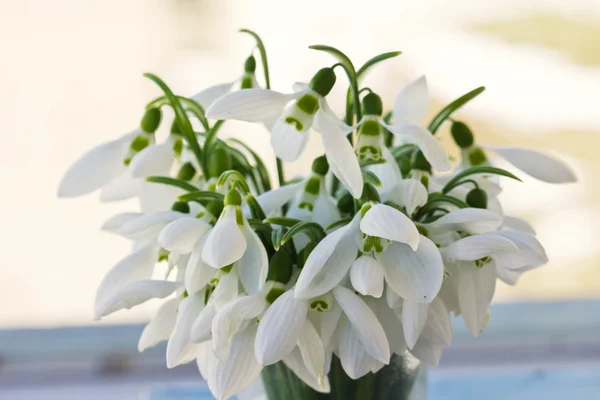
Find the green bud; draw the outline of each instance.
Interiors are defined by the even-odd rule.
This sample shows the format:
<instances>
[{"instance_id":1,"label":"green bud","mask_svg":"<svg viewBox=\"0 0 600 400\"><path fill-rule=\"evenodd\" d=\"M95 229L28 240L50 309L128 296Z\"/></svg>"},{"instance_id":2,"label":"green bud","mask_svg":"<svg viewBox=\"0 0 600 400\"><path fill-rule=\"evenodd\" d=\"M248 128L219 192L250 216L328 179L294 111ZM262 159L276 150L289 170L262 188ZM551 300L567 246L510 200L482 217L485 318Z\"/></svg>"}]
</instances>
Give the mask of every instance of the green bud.
<instances>
[{"instance_id":1,"label":"green bud","mask_svg":"<svg viewBox=\"0 0 600 400\"><path fill-rule=\"evenodd\" d=\"M145 132L150 133L154 133L158 128L160 124L162 117L162 113L160 108L151 108L146 110L140 124L141 129Z\"/></svg>"},{"instance_id":2,"label":"green bud","mask_svg":"<svg viewBox=\"0 0 600 400\"><path fill-rule=\"evenodd\" d=\"M190 212L190 208L188 204L189 203L178 201L172 204L171 210L176 211L178 211L184 213L188 213Z\"/></svg>"},{"instance_id":3,"label":"green bud","mask_svg":"<svg viewBox=\"0 0 600 400\"><path fill-rule=\"evenodd\" d=\"M205 208L209 212L214 216L218 218L220 215L224 207L222 202L215 200L213 200L208 203Z\"/></svg>"},{"instance_id":4,"label":"green bud","mask_svg":"<svg viewBox=\"0 0 600 400\"><path fill-rule=\"evenodd\" d=\"M451 132L452 136L455 142L459 147L464 149L472 146L474 142L474 137L472 132L468 126L462 122L456 121L452 123Z\"/></svg>"},{"instance_id":5,"label":"green bud","mask_svg":"<svg viewBox=\"0 0 600 400\"><path fill-rule=\"evenodd\" d=\"M231 157L227 151L221 147L217 147L217 148L213 150L209 156L208 171L209 175L214 177L218 177L224 172L232 169L232 162Z\"/></svg>"},{"instance_id":6,"label":"green bud","mask_svg":"<svg viewBox=\"0 0 600 400\"><path fill-rule=\"evenodd\" d=\"M383 111L383 107L381 97L375 93L371 92L364 97L362 101L362 109L364 115L372 115L381 116Z\"/></svg>"},{"instance_id":7,"label":"green bud","mask_svg":"<svg viewBox=\"0 0 600 400\"><path fill-rule=\"evenodd\" d=\"M482 165L487 161L487 157L483 149L482 149L478 147L471 150L468 155L469 161L472 166L478 166Z\"/></svg>"},{"instance_id":8,"label":"green bud","mask_svg":"<svg viewBox=\"0 0 600 400\"><path fill-rule=\"evenodd\" d=\"M303 268L309 256L316 246L317 245L315 242L311 241L298 253L298 268Z\"/></svg>"},{"instance_id":9,"label":"green bud","mask_svg":"<svg viewBox=\"0 0 600 400\"><path fill-rule=\"evenodd\" d=\"M323 96L327 96L330 92L334 85L336 81L336 76L334 70L331 68L327 67L319 70L313 77L309 84L309 87L320 95Z\"/></svg>"},{"instance_id":10,"label":"green bud","mask_svg":"<svg viewBox=\"0 0 600 400\"><path fill-rule=\"evenodd\" d=\"M329 165L327 160L325 156L320 156L315 159L312 164L312 171L316 174L323 176L326 175L329 169Z\"/></svg>"},{"instance_id":11,"label":"green bud","mask_svg":"<svg viewBox=\"0 0 600 400\"><path fill-rule=\"evenodd\" d=\"M380 201L380 197L378 192L374 185L370 183L365 183L363 187L363 192L361 197L361 201L363 202L367 202L371 201L379 203Z\"/></svg>"},{"instance_id":12,"label":"green bud","mask_svg":"<svg viewBox=\"0 0 600 400\"><path fill-rule=\"evenodd\" d=\"M479 188L475 188L468 193L466 197L466 203L470 206L475 208L479 208L486 209L487 207L487 193L483 190Z\"/></svg>"},{"instance_id":13,"label":"green bud","mask_svg":"<svg viewBox=\"0 0 600 400\"><path fill-rule=\"evenodd\" d=\"M244 67L245 72L250 73L254 73L256 69L256 61L254 57L254 56L251 55L246 59Z\"/></svg>"},{"instance_id":14,"label":"green bud","mask_svg":"<svg viewBox=\"0 0 600 400\"><path fill-rule=\"evenodd\" d=\"M224 204L225 206L230 205L237 206L241 206L242 202L242 197L238 191L234 189L233 189L229 191L225 197Z\"/></svg>"},{"instance_id":15,"label":"green bud","mask_svg":"<svg viewBox=\"0 0 600 400\"><path fill-rule=\"evenodd\" d=\"M280 248L271 258L269 265L267 280L279 282L284 284L288 283L292 276L293 270L293 262L292 258L288 252Z\"/></svg>"},{"instance_id":16,"label":"green bud","mask_svg":"<svg viewBox=\"0 0 600 400\"><path fill-rule=\"evenodd\" d=\"M269 291L267 295L266 296L266 301L270 304L272 304L279 297L286 292L285 287L277 286L274 285Z\"/></svg>"},{"instance_id":17,"label":"green bud","mask_svg":"<svg viewBox=\"0 0 600 400\"><path fill-rule=\"evenodd\" d=\"M414 169L421 170L426 172L431 173L432 169L431 165L420 150L418 150L413 153L412 161L411 159L412 167Z\"/></svg>"},{"instance_id":18,"label":"green bud","mask_svg":"<svg viewBox=\"0 0 600 400\"><path fill-rule=\"evenodd\" d=\"M354 208L354 200L353 196L349 193L345 193L337 202L337 206L341 213L350 214L353 212Z\"/></svg>"},{"instance_id":19,"label":"green bud","mask_svg":"<svg viewBox=\"0 0 600 400\"><path fill-rule=\"evenodd\" d=\"M189 181L190 180L192 180L196 173L196 170L194 166L191 162L187 162L182 165L177 174L177 179Z\"/></svg>"}]
</instances>

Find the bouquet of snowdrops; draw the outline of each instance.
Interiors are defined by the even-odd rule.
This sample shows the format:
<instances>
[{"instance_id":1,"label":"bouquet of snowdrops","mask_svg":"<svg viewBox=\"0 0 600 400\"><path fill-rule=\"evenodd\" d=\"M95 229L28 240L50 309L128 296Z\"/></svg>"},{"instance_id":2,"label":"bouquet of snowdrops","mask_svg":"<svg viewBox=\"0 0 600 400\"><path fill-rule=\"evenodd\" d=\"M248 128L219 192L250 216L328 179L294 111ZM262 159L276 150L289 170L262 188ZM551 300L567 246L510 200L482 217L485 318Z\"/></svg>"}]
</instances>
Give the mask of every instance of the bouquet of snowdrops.
<instances>
[{"instance_id":1,"label":"bouquet of snowdrops","mask_svg":"<svg viewBox=\"0 0 600 400\"><path fill-rule=\"evenodd\" d=\"M289 398L312 398L308 393L336 393L331 379L361 380L386 368L392 358L409 354L427 365L437 365L445 347L452 343L450 313L461 316L474 337L486 326L497 279L514 285L521 274L546 263L546 253L526 221L504 215L498 199L501 179L520 179L510 172L494 167L493 156L499 156L532 177L551 183L575 181L572 171L558 160L535 151L511 147L492 147L479 144L468 126L450 116L485 90L482 86L462 96L443 108L427 126L421 126L429 104L426 80L423 76L400 90L393 105L387 106L374 89L360 86L361 78L380 62L400 55L399 51L377 55L357 70L345 54L329 46L310 46L335 56L335 64L316 71L308 84L297 83L289 95L271 89L265 48L257 34L242 30L255 38L264 80L256 79L257 59L250 54L238 80L210 87L189 98L174 94L158 76L146 74L165 94L146 105L139 129L89 150L68 170L59 186L60 197L76 197L100 190L102 202L139 197L142 211L118 214L104 224L103 229L133 241L133 251L108 271L96 294L95 319L155 298L166 299L144 330L138 344L141 351L167 340L166 360L168 368L195 361L215 398L226 399L244 389L268 366L276 364L298 376L305 394L299 397L288 387ZM219 130L230 119L262 124L269 131L277 163L277 186L259 156L242 141L220 139ZM283 165L300 157L311 134L320 135L326 153L314 160L306 176L288 180ZM341 74L350 80L344 118L338 117L329 106L329 95ZM435 134L442 125L449 124L455 144L460 148L461 159L453 162ZM165 107L172 108L175 116L164 139L156 136ZM167 273L156 277L156 266L164 262ZM330 373L332 364L339 368L335 376Z\"/></svg>"}]
</instances>

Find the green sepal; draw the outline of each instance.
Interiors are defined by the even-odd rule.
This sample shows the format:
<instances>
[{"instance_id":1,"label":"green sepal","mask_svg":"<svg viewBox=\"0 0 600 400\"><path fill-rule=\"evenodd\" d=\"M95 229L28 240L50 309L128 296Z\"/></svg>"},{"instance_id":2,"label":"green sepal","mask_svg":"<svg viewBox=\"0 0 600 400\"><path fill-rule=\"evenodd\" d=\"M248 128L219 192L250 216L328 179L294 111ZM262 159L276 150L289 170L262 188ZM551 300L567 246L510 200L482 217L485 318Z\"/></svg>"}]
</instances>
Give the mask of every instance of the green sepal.
<instances>
[{"instance_id":1,"label":"green sepal","mask_svg":"<svg viewBox=\"0 0 600 400\"><path fill-rule=\"evenodd\" d=\"M244 66L244 71L247 73L254 73L256 69L256 61L254 57L255 56L250 55L246 60Z\"/></svg>"},{"instance_id":2,"label":"green sepal","mask_svg":"<svg viewBox=\"0 0 600 400\"><path fill-rule=\"evenodd\" d=\"M318 242L322 240L326 235L324 230L318 223L314 222L300 222L290 227L288 232L284 235L281 241L282 246L294 236L300 233L306 233L314 240Z\"/></svg>"},{"instance_id":3,"label":"green sepal","mask_svg":"<svg viewBox=\"0 0 600 400\"><path fill-rule=\"evenodd\" d=\"M315 159L312 164L312 171L316 174L323 176L325 176L329 170L329 165L326 156L323 155L316 158Z\"/></svg>"},{"instance_id":4,"label":"green sepal","mask_svg":"<svg viewBox=\"0 0 600 400\"><path fill-rule=\"evenodd\" d=\"M483 190L479 188L475 188L468 193L466 197L466 203L470 206L476 208L487 209L487 202L488 198L487 193Z\"/></svg>"},{"instance_id":5,"label":"green sepal","mask_svg":"<svg viewBox=\"0 0 600 400\"><path fill-rule=\"evenodd\" d=\"M487 174L498 175L508 177L516 180L521 181L518 177L506 170L494 167L488 166L475 166L462 171L453 177L444 187L442 191L445 194L451 191L452 189L461 184L461 181L465 178L472 175L479 174Z\"/></svg>"},{"instance_id":6,"label":"green sepal","mask_svg":"<svg viewBox=\"0 0 600 400\"><path fill-rule=\"evenodd\" d=\"M143 131L147 133L154 133L158 128L160 124L162 117L162 110L158 107L154 107L152 108L146 109L141 121L140 126Z\"/></svg>"},{"instance_id":7,"label":"green sepal","mask_svg":"<svg viewBox=\"0 0 600 400\"><path fill-rule=\"evenodd\" d=\"M310 89L324 97L328 95L332 89L335 84L336 80L336 76L333 68L326 67L321 69L314 75L309 84Z\"/></svg>"},{"instance_id":8,"label":"green sepal","mask_svg":"<svg viewBox=\"0 0 600 400\"><path fill-rule=\"evenodd\" d=\"M468 148L472 146L474 142L474 136L472 132L468 126L464 123L459 121L453 121L451 128L451 134L455 142L460 148L464 149Z\"/></svg>"},{"instance_id":9,"label":"green sepal","mask_svg":"<svg viewBox=\"0 0 600 400\"><path fill-rule=\"evenodd\" d=\"M351 214L354 210L354 199L352 195L350 193L346 192L345 194L341 196L337 202L337 207L340 211L341 212L345 214Z\"/></svg>"},{"instance_id":10,"label":"green sepal","mask_svg":"<svg viewBox=\"0 0 600 400\"><path fill-rule=\"evenodd\" d=\"M196 170L192 162L187 162L182 165L177 174L176 178L181 180L188 181L192 180L196 174Z\"/></svg>"},{"instance_id":11,"label":"green sepal","mask_svg":"<svg viewBox=\"0 0 600 400\"><path fill-rule=\"evenodd\" d=\"M169 177L161 176L149 176L145 178L147 182L157 183L164 184L177 187L190 192L198 191L197 187L183 180Z\"/></svg>"},{"instance_id":12,"label":"green sepal","mask_svg":"<svg viewBox=\"0 0 600 400\"><path fill-rule=\"evenodd\" d=\"M188 202L178 201L172 204L171 210L181 212L186 214L190 212L190 208Z\"/></svg>"},{"instance_id":13,"label":"green sepal","mask_svg":"<svg viewBox=\"0 0 600 400\"><path fill-rule=\"evenodd\" d=\"M363 115L372 115L381 116L383 112L383 105L381 97L375 93L371 92L364 97L362 101L362 105Z\"/></svg>"},{"instance_id":14,"label":"green sepal","mask_svg":"<svg viewBox=\"0 0 600 400\"><path fill-rule=\"evenodd\" d=\"M451 115L453 113L468 102L476 97L484 91L485 87L482 86L471 91L455 100L442 109L432 120L427 129L434 135L445 120L446 121Z\"/></svg>"},{"instance_id":15,"label":"green sepal","mask_svg":"<svg viewBox=\"0 0 600 400\"><path fill-rule=\"evenodd\" d=\"M242 205L242 197L240 193L235 189L231 189L227 194L224 199L224 205L226 206L230 205L238 207Z\"/></svg>"},{"instance_id":16,"label":"green sepal","mask_svg":"<svg viewBox=\"0 0 600 400\"><path fill-rule=\"evenodd\" d=\"M218 177L224 172L232 168L232 162L230 154L223 148L219 146L211 150L210 154L208 154L209 160L208 165L208 169L209 177Z\"/></svg>"},{"instance_id":17,"label":"green sepal","mask_svg":"<svg viewBox=\"0 0 600 400\"><path fill-rule=\"evenodd\" d=\"M199 191L196 189L195 191L178 196L178 199L182 201L217 201L224 202L224 196L220 193L208 191Z\"/></svg>"}]
</instances>

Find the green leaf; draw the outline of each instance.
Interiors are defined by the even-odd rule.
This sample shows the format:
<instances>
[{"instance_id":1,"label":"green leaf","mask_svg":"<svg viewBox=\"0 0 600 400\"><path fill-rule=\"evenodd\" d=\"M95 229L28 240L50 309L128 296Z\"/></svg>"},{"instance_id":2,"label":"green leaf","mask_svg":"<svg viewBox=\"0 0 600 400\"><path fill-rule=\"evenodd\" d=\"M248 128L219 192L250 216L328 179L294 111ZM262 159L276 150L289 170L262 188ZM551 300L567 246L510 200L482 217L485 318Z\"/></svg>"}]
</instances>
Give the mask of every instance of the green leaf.
<instances>
[{"instance_id":1,"label":"green leaf","mask_svg":"<svg viewBox=\"0 0 600 400\"><path fill-rule=\"evenodd\" d=\"M181 96L176 96L176 98L184 105L188 107L186 108L190 111L199 119L205 130L209 130L209 125L207 119L205 118L205 114L204 110L200 104L191 99ZM146 104L146 109L161 107L165 105L170 105L170 102L167 96L162 96Z\"/></svg>"},{"instance_id":2,"label":"green leaf","mask_svg":"<svg viewBox=\"0 0 600 400\"><path fill-rule=\"evenodd\" d=\"M283 237L287 231L287 227L281 226L280 227L273 229L272 233L271 234L271 240L274 248L277 252L280 249L282 242Z\"/></svg>"},{"instance_id":3,"label":"green leaf","mask_svg":"<svg viewBox=\"0 0 600 400\"><path fill-rule=\"evenodd\" d=\"M380 179L378 178L376 174L371 171L367 171L363 173L363 174L365 182L370 183L375 186L378 187L382 187L382 183Z\"/></svg>"},{"instance_id":4,"label":"green leaf","mask_svg":"<svg viewBox=\"0 0 600 400\"><path fill-rule=\"evenodd\" d=\"M458 185L462 184L461 180L469 176L477 174L488 174L499 175L511 178L516 180L521 181L518 177L506 170L494 167L488 166L475 166L462 171L453 177L444 187L442 191L444 194L449 192Z\"/></svg>"},{"instance_id":5,"label":"green leaf","mask_svg":"<svg viewBox=\"0 0 600 400\"><path fill-rule=\"evenodd\" d=\"M257 177L255 173L256 169L250 164L245 155L239 150L231 147L225 144L225 147L232 157L239 165L237 169L240 173L249 178L252 182L255 188L260 192L261 186Z\"/></svg>"},{"instance_id":6,"label":"green leaf","mask_svg":"<svg viewBox=\"0 0 600 400\"><path fill-rule=\"evenodd\" d=\"M264 221L271 224L284 226L287 227L291 227L303 221L299 221L301 220L285 217L272 217L270 218L266 218Z\"/></svg>"},{"instance_id":7,"label":"green leaf","mask_svg":"<svg viewBox=\"0 0 600 400\"><path fill-rule=\"evenodd\" d=\"M415 219L419 220L428 213L439 207L439 204L444 203L450 204L455 206L459 208L469 208L468 204L454 197L442 194L432 194L425 205L419 209L416 215Z\"/></svg>"},{"instance_id":8,"label":"green leaf","mask_svg":"<svg viewBox=\"0 0 600 400\"><path fill-rule=\"evenodd\" d=\"M352 218L353 217L348 217L339 220L331 224L324 229L327 231L329 231L346 225L351 222Z\"/></svg>"},{"instance_id":9,"label":"green leaf","mask_svg":"<svg viewBox=\"0 0 600 400\"><path fill-rule=\"evenodd\" d=\"M271 236L272 229L269 225L259 220L255 219L248 219L248 222L252 229L257 232L264 233L268 238L270 234Z\"/></svg>"},{"instance_id":10,"label":"green leaf","mask_svg":"<svg viewBox=\"0 0 600 400\"><path fill-rule=\"evenodd\" d=\"M254 196L250 194L246 195L246 200L249 207L251 213L253 217L260 220L265 220L266 216L262 208Z\"/></svg>"},{"instance_id":11,"label":"green leaf","mask_svg":"<svg viewBox=\"0 0 600 400\"><path fill-rule=\"evenodd\" d=\"M224 198L222 194L216 192L204 191L192 191L194 192L187 193L179 196L178 199L182 201L203 200L211 201L215 200L223 202Z\"/></svg>"},{"instance_id":12,"label":"green leaf","mask_svg":"<svg viewBox=\"0 0 600 400\"><path fill-rule=\"evenodd\" d=\"M242 147L251 155L254 160L256 164L256 168L262 181L264 190L267 191L271 190L270 176L266 167L263 161L258 154L251 149L251 148L241 141L236 139L229 139L229 141L237 144Z\"/></svg>"},{"instance_id":13,"label":"green leaf","mask_svg":"<svg viewBox=\"0 0 600 400\"><path fill-rule=\"evenodd\" d=\"M372 58L367 61L364 65L360 67L356 74L358 79L365 74L366 74L369 69L373 66L383 61L399 56L403 52L399 51L383 53Z\"/></svg>"},{"instance_id":14,"label":"green leaf","mask_svg":"<svg viewBox=\"0 0 600 400\"><path fill-rule=\"evenodd\" d=\"M204 167L202 150L198 142L192 126L188 116L181 104L178 97L174 95L170 88L156 75L149 73L145 73L144 76L151 80L159 86L169 101L169 103L174 111L179 125L178 125L187 141L189 146L195 155L199 164L202 168L204 176L208 176L206 169Z\"/></svg>"},{"instance_id":15,"label":"green leaf","mask_svg":"<svg viewBox=\"0 0 600 400\"><path fill-rule=\"evenodd\" d=\"M198 187L191 184L186 181L174 178L162 176L148 176L145 181L149 182L163 184L177 187L187 191L194 192L198 191Z\"/></svg>"},{"instance_id":16,"label":"green leaf","mask_svg":"<svg viewBox=\"0 0 600 400\"><path fill-rule=\"evenodd\" d=\"M326 235L324 230L318 223L314 222L300 222L290 228L288 232L284 235L281 241L282 246L284 244L297 234L304 232L308 234L317 242L321 241Z\"/></svg>"},{"instance_id":17,"label":"green leaf","mask_svg":"<svg viewBox=\"0 0 600 400\"><path fill-rule=\"evenodd\" d=\"M327 52L328 53L337 59L342 66L346 71L346 72L352 79L356 80L356 71L353 64L349 58L345 54L339 50L333 47L325 45L313 45L308 47L310 49Z\"/></svg>"},{"instance_id":18,"label":"green leaf","mask_svg":"<svg viewBox=\"0 0 600 400\"><path fill-rule=\"evenodd\" d=\"M482 86L471 91L457 99L452 102L445 107L434 117L429 125L428 130L434 135L444 121L446 121L451 115L453 113L468 102L476 97L484 91L485 87Z\"/></svg>"},{"instance_id":19,"label":"green leaf","mask_svg":"<svg viewBox=\"0 0 600 400\"><path fill-rule=\"evenodd\" d=\"M217 182L217 187L220 188L226 185L231 180L234 184L238 184L244 193L245 194L251 193L247 183L244 178L244 177L239 171L233 170L229 170L222 173Z\"/></svg>"},{"instance_id":20,"label":"green leaf","mask_svg":"<svg viewBox=\"0 0 600 400\"><path fill-rule=\"evenodd\" d=\"M240 29L239 32L248 34L252 36L256 41L256 45L260 53L261 58L261 62L263 67L266 88L270 90L270 80L268 64L266 50L263 42L259 35L252 31L247 29Z\"/></svg>"}]
</instances>

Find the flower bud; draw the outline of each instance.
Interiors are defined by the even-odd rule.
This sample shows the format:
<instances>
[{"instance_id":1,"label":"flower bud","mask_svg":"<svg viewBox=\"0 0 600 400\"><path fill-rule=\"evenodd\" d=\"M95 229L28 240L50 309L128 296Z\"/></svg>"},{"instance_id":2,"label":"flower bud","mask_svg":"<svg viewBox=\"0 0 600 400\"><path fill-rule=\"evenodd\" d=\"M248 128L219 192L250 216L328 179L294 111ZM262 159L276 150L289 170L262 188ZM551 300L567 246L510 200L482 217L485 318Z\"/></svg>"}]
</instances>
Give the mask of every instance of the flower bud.
<instances>
[{"instance_id":1,"label":"flower bud","mask_svg":"<svg viewBox=\"0 0 600 400\"><path fill-rule=\"evenodd\" d=\"M456 121L452 123L451 132L452 136L455 142L460 148L464 149L468 148L472 146L474 142L474 137L469 127L462 122Z\"/></svg>"},{"instance_id":2,"label":"flower bud","mask_svg":"<svg viewBox=\"0 0 600 400\"><path fill-rule=\"evenodd\" d=\"M271 258L269 264L269 268L267 278L268 281L272 281L279 282L284 284L288 283L292 276L293 270L293 262L292 258L288 252L284 250L280 249Z\"/></svg>"},{"instance_id":3,"label":"flower bud","mask_svg":"<svg viewBox=\"0 0 600 400\"><path fill-rule=\"evenodd\" d=\"M362 109L364 115L372 115L381 116L383 111L383 107L381 97L375 93L371 92L364 97L362 101Z\"/></svg>"},{"instance_id":4,"label":"flower bud","mask_svg":"<svg viewBox=\"0 0 600 400\"><path fill-rule=\"evenodd\" d=\"M466 203L470 206L475 208L479 208L486 209L487 207L487 195L485 191L479 188L475 188L468 193L466 197Z\"/></svg>"},{"instance_id":5,"label":"flower bud","mask_svg":"<svg viewBox=\"0 0 600 400\"><path fill-rule=\"evenodd\" d=\"M337 203L337 207L342 213L349 214L353 212L354 208L354 200L353 196L349 193L347 191L338 201Z\"/></svg>"},{"instance_id":6,"label":"flower bud","mask_svg":"<svg viewBox=\"0 0 600 400\"><path fill-rule=\"evenodd\" d=\"M364 202L370 202L370 201L379 203L380 199L379 194L375 186L370 183L365 183L363 187L363 192L361 197L361 201Z\"/></svg>"},{"instance_id":7,"label":"flower bud","mask_svg":"<svg viewBox=\"0 0 600 400\"><path fill-rule=\"evenodd\" d=\"M218 177L224 172L232 169L232 162L231 157L227 151L221 147L218 147L213 150L209 156L208 171L209 175L214 177Z\"/></svg>"},{"instance_id":8,"label":"flower bud","mask_svg":"<svg viewBox=\"0 0 600 400\"><path fill-rule=\"evenodd\" d=\"M477 147L468 152L468 158L471 166L479 166L485 164L487 160L487 157L483 149Z\"/></svg>"},{"instance_id":9,"label":"flower bud","mask_svg":"<svg viewBox=\"0 0 600 400\"><path fill-rule=\"evenodd\" d=\"M336 81L336 76L334 70L331 68L327 67L319 70L313 77L309 84L309 87L323 97L328 95L333 87Z\"/></svg>"},{"instance_id":10,"label":"flower bud","mask_svg":"<svg viewBox=\"0 0 600 400\"><path fill-rule=\"evenodd\" d=\"M278 282L267 282L267 284L271 286L271 287L266 296L266 301L270 304L272 304L279 297L286 292L286 290L285 285L282 284Z\"/></svg>"},{"instance_id":11,"label":"flower bud","mask_svg":"<svg viewBox=\"0 0 600 400\"><path fill-rule=\"evenodd\" d=\"M140 124L141 129L145 132L150 133L154 133L158 128L160 124L162 117L162 113L160 108L151 108L146 110Z\"/></svg>"},{"instance_id":12,"label":"flower bud","mask_svg":"<svg viewBox=\"0 0 600 400\"><path fill-rule=\"evenodd\" d=\"M411 161L413 170L414 169L421 170L426 172L431 173L432 169L431 165L427 160L423 154L421 150L417 150L417 151L413 153L412 159Z\"/></svg>"},{"instance_id":13,"label":"flower bud","mask_svg":"<svg viewBox=\"0 0 600 400\"><path fill-rule=\"evenodd\" d=\"M189 181L190 180L192 180L196 173L196 169L195 168L191 162L187 162L182 165L177 174L177 179Z\"/></svg>"},{"instance_id":14,"label":"flower bud","mask_svg":"<svg viewBox=\"0 0 600 400\"><path fill-rule=\"evenodd\" d=\"M190 208L187 202L178 201L172 204L171 210L180 212L184 213L188 213L190 212Z\"/></svg>"},{"instance_id":15,"label":"flower bud","mask_svg":"<svg viewBox=\"0 0 600 400\"><path fill-rule=\"evenodd\" d=\"M315 159L312 164L312 171L316 174L323 176L325 176L327 173L329 169L329 165L327 160L325 156L320 156Z\"/></svg>"},{"instance_id":16,"label":"flower bud","mask_svg":"<svg viewBox=\"0 0 600 400\"><path fill-rule=\"evenodd\" d=\"M248 57L245 62L244 69L246 73L254 73L256 69L256 61L254 57L252 55Z\"/></svg>"},{"instance_id":17,"label":"flower bud","mask_svg":"<svg viewBox=\"0 0 600 400\"><path fill-rule=\"evenodd\" d=\"M242 197L238 191L234 189L233 189L229 191L225 197L224 201L224 205L226 206L230 205L235 206L241 206L242 202Z\"/></svg>"}]
</instances>

